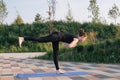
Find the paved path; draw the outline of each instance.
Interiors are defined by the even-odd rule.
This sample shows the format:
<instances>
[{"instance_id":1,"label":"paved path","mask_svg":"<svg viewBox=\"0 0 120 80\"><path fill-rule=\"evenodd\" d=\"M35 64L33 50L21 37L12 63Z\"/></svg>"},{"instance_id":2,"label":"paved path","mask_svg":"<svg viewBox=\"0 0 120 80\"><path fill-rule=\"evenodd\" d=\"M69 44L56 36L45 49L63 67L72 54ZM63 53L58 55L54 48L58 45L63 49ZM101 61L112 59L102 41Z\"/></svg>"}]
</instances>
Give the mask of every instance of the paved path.
<instances>
[{"instance_id":1,"label":"paved path","mask_svg":"<svg viewBox=\"0 0 120 80\"><path fill-rule=\"evenodd\" d=\"M50 72L54 72L55 70L54 66L53 61L40 60L27 58L22 58L8 57L0 56L0 80L120 80L120 64L100 64L90 63L70 62L60 62L60 68L66 72L71 71L82 71L91 73L87 75L83 75L67 76L51 77L42 77L26 78L18 78L17 79L16 74L21 73L35 73Z\"/></svg>"},{"instance_id":2,"label":"paved path","mask_svg":"<svg viewBox=\"0 0 120 80\"><path fill-rule=\"evenodd\" d=\"M10 58L10 57L23 59L26 58L30 58L38 56L41 56L46 54L46 52L26 52L24 53L0 53L0 56L6 58ZM23 54L24 54L24 55L23 56Z\"/></svg>"}]
</instances>

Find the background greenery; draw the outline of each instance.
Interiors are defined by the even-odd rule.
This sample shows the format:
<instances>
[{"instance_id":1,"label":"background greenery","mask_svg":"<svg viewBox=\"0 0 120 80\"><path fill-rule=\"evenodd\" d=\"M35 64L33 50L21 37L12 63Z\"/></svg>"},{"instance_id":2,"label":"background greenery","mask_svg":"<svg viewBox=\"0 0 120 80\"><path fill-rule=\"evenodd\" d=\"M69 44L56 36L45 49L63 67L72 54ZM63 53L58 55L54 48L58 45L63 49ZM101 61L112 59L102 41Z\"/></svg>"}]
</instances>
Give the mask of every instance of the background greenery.
<instances>
[{"instance_id":1,"label":"background greenery","mask_svg":"<svg viewBox=\"0 0 120 80\"><path fill-rule=\"evenodd\" d=\"M112 24L108 25L109 24L93 23L88 23L70 22L58 21L54 21L54 31L58 31L75 34L78 34L78 30L81 28L85 30L86 33L87 31L88 36L88 40L83 43L78 43L80 44L76 47L72 49L63 48L62 43L60 43L60 51L59 58L60 60L69 61L78 61L89 62L93 62L112 63L120 63L120 26L116 26ZM48 54L44 56L40 57L36 57L36 58L45 59L52 59L52 50L51 43L40 43L34 42L28 41L30 42L24 42L21 49L18 45L18 37L21 36L44 36L49 34L49 30L48 28L49 22L46 22L42 23L24 24L16 25L18 24L6 25L0 25L0 51L1 53L22 52L45 52L45 50ZM65 55L67 56L64 56Z\"/></svg>"}]
</instances>

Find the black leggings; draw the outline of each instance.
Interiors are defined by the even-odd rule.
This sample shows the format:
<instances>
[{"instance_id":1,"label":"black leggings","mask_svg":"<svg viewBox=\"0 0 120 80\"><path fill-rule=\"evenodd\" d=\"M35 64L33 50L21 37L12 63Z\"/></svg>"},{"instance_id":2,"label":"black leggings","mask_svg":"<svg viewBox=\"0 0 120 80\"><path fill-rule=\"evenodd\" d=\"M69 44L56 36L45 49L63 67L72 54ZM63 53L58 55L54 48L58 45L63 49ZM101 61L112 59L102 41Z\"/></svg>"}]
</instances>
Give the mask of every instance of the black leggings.
<instances>
[{"instance_id":1,"label":"black leggings","mask_svg":"<svg viewBox=\"0 0 120 80\"><path fill-rule=\"evenodd\" d=\"M55 33L54 33L52 34L51 34L47 36L43 37L38 37L40 38L36 37L24 37L24 40L27 41L31 41L44 42L52 42L53 54L53 58L56 69L57 70L59 70L58 58L59 46L59 41L61 41L61 36L59 34Z\"/></svg>"}]
</instances>

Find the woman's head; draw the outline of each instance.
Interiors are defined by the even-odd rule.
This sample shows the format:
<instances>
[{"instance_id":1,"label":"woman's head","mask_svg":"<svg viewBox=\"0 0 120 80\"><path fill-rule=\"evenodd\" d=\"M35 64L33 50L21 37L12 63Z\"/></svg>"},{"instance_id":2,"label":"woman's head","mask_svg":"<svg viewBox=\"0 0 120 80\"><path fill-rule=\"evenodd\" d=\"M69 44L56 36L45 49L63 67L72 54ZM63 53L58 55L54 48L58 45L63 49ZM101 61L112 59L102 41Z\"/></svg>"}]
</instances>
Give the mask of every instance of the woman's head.
<instances>
[{"instance_id":1,"label":"woman's head","mask_svg":"<svg viewBox=\"0 0 120 80\"><path fill-rule=\"evenodd\" d=\"M87 36L86 31L85 33L83 29L80 29L79 32L79 40L80 42L84 42L87 38Z\"/></svg>"},{"instance_id":2,"label":"woman's head","mask_svg":"<svg viewBox=\"0 0 120 80\"><path fill-rule=\"evenodd\" d=\"M79 32L79 36L86 36L86 34L83 29L80 29Z\"/></svg>"}]
</instances>

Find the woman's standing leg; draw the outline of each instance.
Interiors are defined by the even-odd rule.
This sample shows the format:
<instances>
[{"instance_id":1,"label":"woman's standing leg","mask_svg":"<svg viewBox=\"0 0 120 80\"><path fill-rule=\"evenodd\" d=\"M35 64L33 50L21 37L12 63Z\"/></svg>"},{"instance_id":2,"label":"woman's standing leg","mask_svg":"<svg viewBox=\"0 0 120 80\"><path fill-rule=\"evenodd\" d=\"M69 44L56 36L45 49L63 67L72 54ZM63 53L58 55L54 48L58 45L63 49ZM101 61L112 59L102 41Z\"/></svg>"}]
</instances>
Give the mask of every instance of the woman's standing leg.
<instances>
[{"instance_id":1,"label":"woman's standing leg","mask_svg":"<svg viewBox=\"0 0 120 80\"><path fill-rule=\"evenodd\" d=\"M56 73L61 74L65 73L64 72L60 70L59 69L58 57L59 49L59 41L54 41L56 42L52 42L53 52L53 59L56 69Z\"/></svg>"},{"instance_id":2,"label":"woman's standing leg","mask_svg":"<svg viewBox=\"0 0 120 80\"><path fill-rule=\"evenodd\" d=\"M57 71L58 70L59 70L58 58L59 46L59 42L57 40L56 42L52 42L53 52L53 60Z\"/></svg>"}]
</instances>

